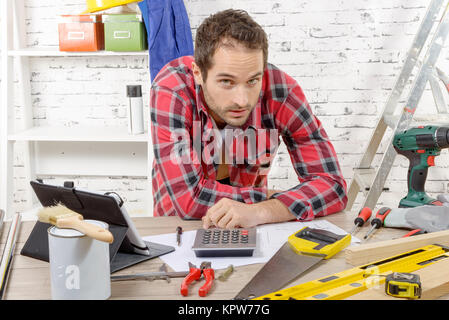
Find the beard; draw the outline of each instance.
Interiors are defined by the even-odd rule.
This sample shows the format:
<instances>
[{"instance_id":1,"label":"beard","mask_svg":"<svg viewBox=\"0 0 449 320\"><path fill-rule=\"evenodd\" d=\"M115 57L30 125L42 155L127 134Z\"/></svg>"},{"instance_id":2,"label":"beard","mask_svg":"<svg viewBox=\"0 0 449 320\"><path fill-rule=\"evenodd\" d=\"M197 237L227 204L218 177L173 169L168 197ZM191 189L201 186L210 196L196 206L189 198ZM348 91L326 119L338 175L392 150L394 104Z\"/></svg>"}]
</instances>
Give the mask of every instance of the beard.
<instances>
[{"instance_id":1,"label":"beard","mask_svg":"<svg viewBox=\"0 0 449 320\"><path fill-rule=\"evenodd\" d=\"M221 106L208 94L207 89L203 87L203 96L207 106L216 121L218 126L223 127L227 124L236 127L240 127L244 125L248 119L250 115L252 110L255 106L257 102L254 105L248 104L243 107L235 104L230 106ZM242 110L242 116L232 116L231 110ZM216 117L217 118L221 121L217 121Z\"/></svg>"}]
</instances>

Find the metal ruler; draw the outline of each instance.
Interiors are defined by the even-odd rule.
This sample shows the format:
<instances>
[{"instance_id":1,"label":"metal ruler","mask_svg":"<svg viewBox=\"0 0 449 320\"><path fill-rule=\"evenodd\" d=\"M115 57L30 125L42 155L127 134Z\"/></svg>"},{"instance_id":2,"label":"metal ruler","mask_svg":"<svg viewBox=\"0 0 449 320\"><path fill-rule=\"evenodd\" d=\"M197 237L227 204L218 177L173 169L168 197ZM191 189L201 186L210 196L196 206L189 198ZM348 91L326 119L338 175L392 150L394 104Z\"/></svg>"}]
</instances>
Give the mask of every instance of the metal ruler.
<instances>
[{"instance_id":1,"label":"metal ruler","mask_svg":"<svg viewBox=\"0 0 449 320\"><path fill-rule=\"evenodd\" d=\"M444 246L435 244L426 246L391 257L347 270L328 276L302 284L258 297L256 300L336 300L343 299L370 288L384 284L386 276L394 272L409 273L420 269L443 259L449 258L449 248Z\"/></svg>"}]
</instances>

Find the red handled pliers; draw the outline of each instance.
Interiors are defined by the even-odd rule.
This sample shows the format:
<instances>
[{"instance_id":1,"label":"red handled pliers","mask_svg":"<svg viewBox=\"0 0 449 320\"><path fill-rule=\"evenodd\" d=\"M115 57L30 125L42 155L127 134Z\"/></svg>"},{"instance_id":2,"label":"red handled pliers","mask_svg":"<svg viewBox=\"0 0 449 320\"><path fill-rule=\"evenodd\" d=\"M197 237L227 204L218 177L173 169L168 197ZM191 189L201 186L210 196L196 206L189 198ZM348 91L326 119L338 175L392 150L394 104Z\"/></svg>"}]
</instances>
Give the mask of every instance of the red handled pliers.
<instances>
[{"instance_id":1,"label":"red handled pliers","mask_svg":"<svg viewBox=\"0 0 449 320\"><path fill-rule=\"evenodd\" d=\"M188 287L192 282L201 278L203 274L206 281L204 285L200 288L198 293L200 297L205 297L208 293L212 286L214 278L214 271L211 267L211 262L202 262L199 269L189 261L189 273L184 279L181 285L181 289L180 291L183 296L188 296Z\"/></svg>"}]
</instances>

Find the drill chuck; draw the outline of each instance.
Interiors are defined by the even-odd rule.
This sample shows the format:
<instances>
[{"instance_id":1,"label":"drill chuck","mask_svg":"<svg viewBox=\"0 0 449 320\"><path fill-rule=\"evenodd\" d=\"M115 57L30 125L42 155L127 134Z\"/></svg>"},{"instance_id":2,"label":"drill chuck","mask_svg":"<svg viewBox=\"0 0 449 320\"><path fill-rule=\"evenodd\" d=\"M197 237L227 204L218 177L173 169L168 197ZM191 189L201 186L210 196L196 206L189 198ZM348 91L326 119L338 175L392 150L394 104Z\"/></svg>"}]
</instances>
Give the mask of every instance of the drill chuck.
<instances>
[{"instance_id":1,"label":"drill chuck","mask_svg":"<svg viewBox=\"0 0 449 320\"><path fill-rule=\"evenodd\" d=\"M435 135L436 142L439 148L443 149L449 147L449 127L440 127L436 130Z\"/></svg>"}]
</instances>

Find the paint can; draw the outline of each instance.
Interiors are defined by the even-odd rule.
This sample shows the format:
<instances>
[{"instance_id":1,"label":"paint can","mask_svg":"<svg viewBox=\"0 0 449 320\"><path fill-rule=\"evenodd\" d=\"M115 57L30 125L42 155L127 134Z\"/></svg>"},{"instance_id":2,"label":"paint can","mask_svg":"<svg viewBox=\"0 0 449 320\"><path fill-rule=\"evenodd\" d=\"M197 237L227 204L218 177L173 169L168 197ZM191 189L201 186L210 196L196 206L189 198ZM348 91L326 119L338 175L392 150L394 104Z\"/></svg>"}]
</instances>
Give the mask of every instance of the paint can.
<instances>
[{"instance_id":1,"label":"paint can","mask_svg":"<svg viewBox=\"0 0 449 320\"><path fill-rule=\"evenodd\" d=\"M51 287L52 299L57 300L101 300L108 299L111 293L110 284L110 263L109 244L89 237L78 231L73 229L61 229L53 226L48 229ZM87 222L98 225L106 229L109 227L107 223L95 220L84 220Z\"/></svg>"}]
</instances>

